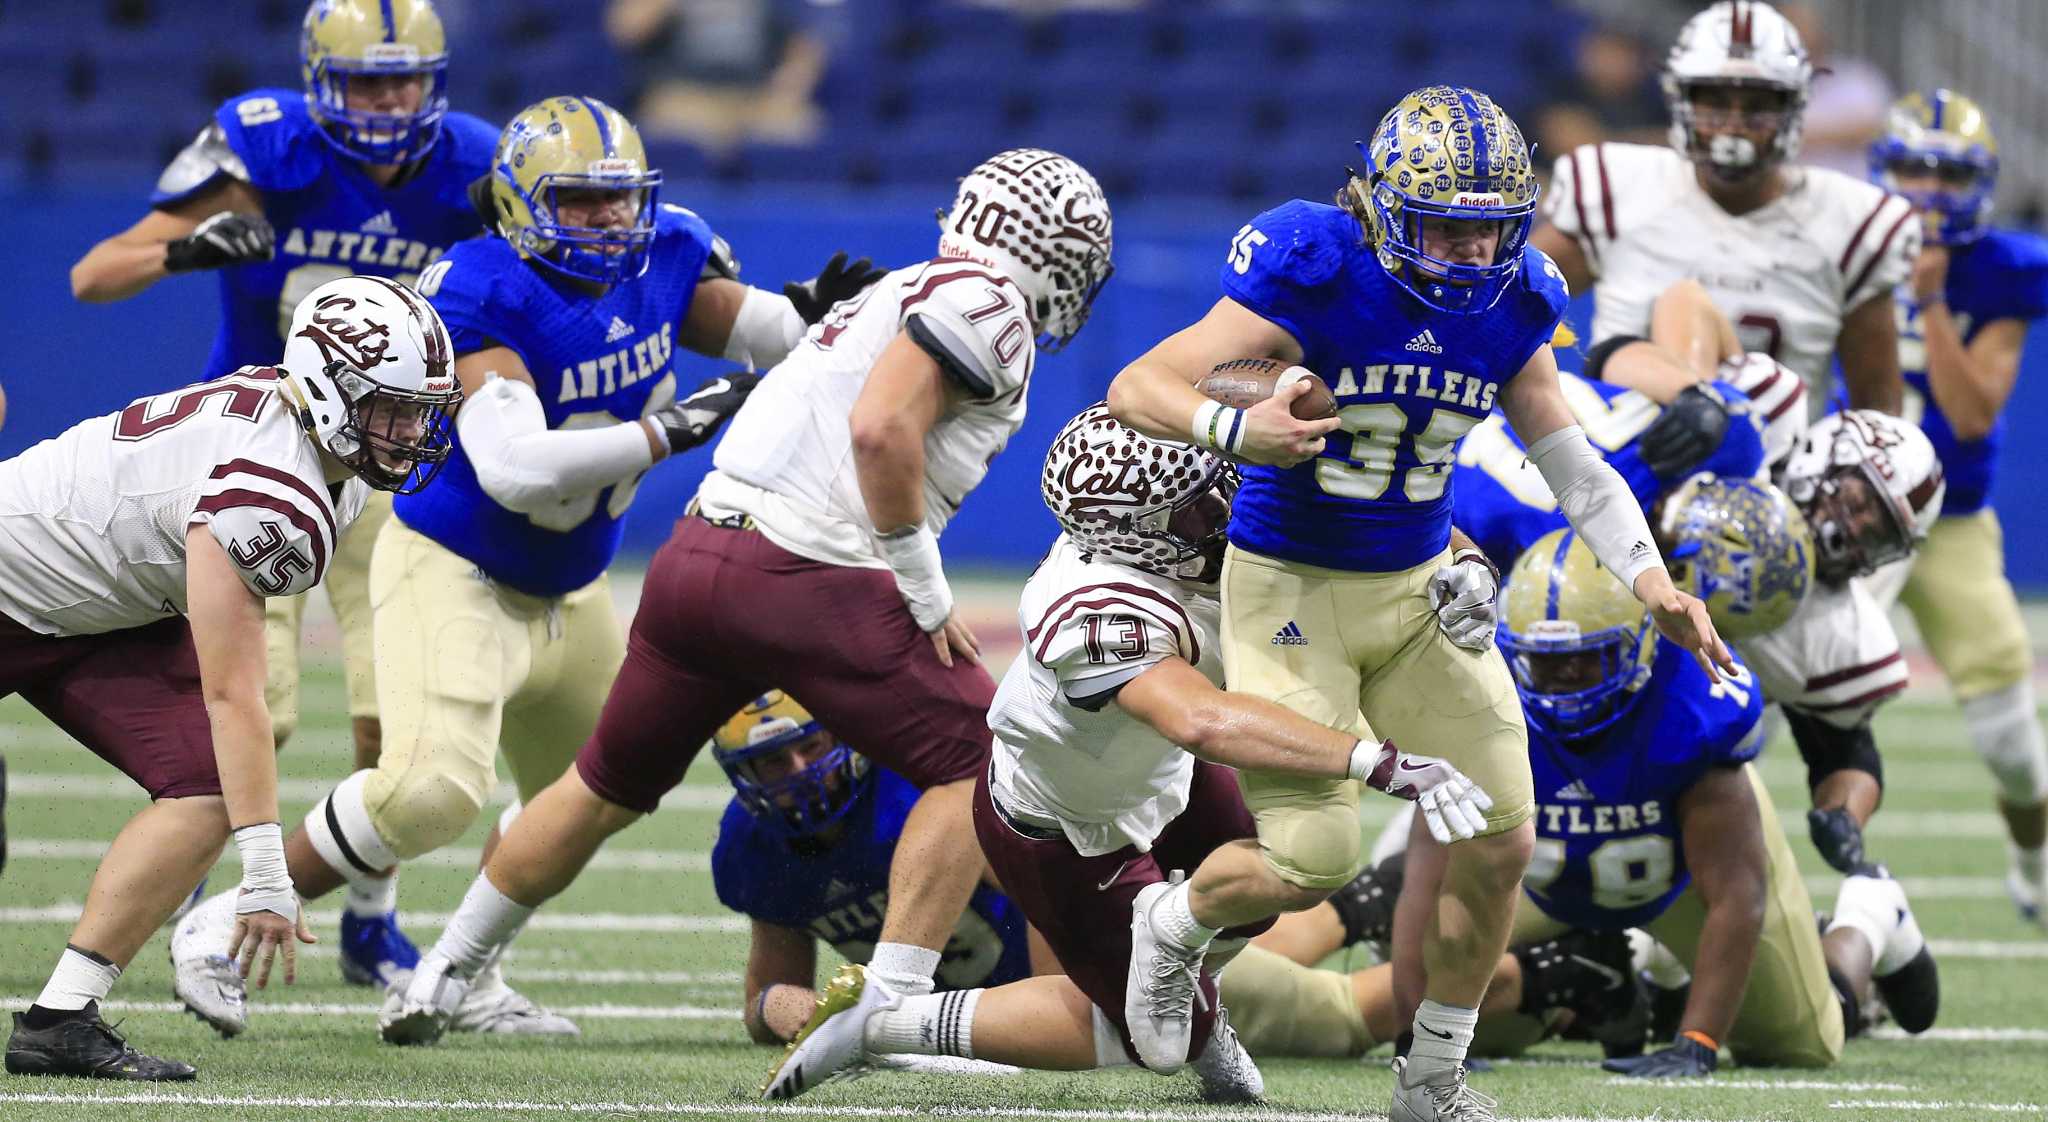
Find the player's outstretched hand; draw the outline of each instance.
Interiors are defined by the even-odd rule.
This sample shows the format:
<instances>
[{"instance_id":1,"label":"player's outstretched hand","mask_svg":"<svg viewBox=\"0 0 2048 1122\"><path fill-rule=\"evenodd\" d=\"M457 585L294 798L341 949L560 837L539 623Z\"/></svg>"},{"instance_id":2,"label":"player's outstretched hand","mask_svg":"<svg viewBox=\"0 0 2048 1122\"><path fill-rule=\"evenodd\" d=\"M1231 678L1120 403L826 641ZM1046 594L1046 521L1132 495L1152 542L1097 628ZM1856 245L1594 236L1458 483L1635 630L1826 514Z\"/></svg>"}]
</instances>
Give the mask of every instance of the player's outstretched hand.
<instances>
[{"instance_id":1,"label":"player's outstretched hand","mask_svg":"<svg viewBox=\"0 0 2048 1122\"><path fill-rule=\"evenodd\" d=\"M1676 588L1663 568L1646 570L1638 577L1635 591L1639 600L1649 608L1656 626L1663 635L1691 652L1711 681L1720 683L1722 673L1735 674L1738 669L1724 642L1720 639L1704 602Z\"/></svg>"},{"instance_id":2,"label":"player's outstretched hand","mask_svg":"<svg viewBox=\"0 0 2048 1122\"><path fill-rule=\"evenodd\" d=\"M1603 1061L1603 1069L1636 1078L1695 1078L1710 1076L1718 1066L1718 1052L1691 1037L1682 1035L1669 1046L1656 1052L1636 1056L1611 1058Z\"/></svg>"},{"instance_id":3,"label":"player's outstretched hand","mask_svg":"<svg viewBox=\"0 0 2048 1122\"><path fill-rule=\"evenodd\" d=\"M1269 397L1244 410L1245 435L1234 458L1253 464L1292 467L1315 457L1324 450L1326 435L1341 426L1335 417L1303 421L1291 413L1294 400L1312 391L1314 383L1304 379L1282 385Z\"/></svg>"},{"instance_id":4,"label":"player's outstretched hand","mask_svg":"<svg viewBox=\"0 0 2048 1122\"><path fill-rule=\"evenodd\" d=\"M165 268L168 273L213 269L240 264L270 260L274 255L274 231L263 215L231 211L221 211L207 218L190 234L166 243Z\"/></svg>"},{"instance_id":5,"label":"player's outstretched hand","mask_svg":"<svg viewBox=\"0 0 2048 1122\"><path fill-rule=\"evenodd\" d=\"M862 257L848 264L847 252L839 251L834 254L817 276L805 281L786 283L783 290L807 325L820 321L837 302L857 295L886 274L888 270L874 265L868 257Z\"/></svg>"},{"instance_id":6,"label":"player's outstretched hand","mask_svg":"<svg viewBox=\"0 0 2048 1122\"><path fill-rule=\"evenodd\" d=\"M730 416L737 411L760 381L760 375L744 371L733 371L705 381L688 396L648 415L661 429L671 456L686 451L707 442Z\"/></svg>"},{"instance_id":7,"label":"player's outstretched hand","mask_svg":"<svg viewBox=\"0 0 2048 1122\"><path fill-rule=\"evenodd\" d=\"M1493 645L1497 626L1498 602L1498 572L1482 554L1469 550L1457 556L1452 564L1438 568L1432 576L1430 585L1434 608L1440 628L1455 645L1472 650L1485 650Z\"/></svg>"},{"instance_id":8,"label":"player's outstretched hand","mask_svg":"<svg viewBox=\"0 0 2048 1122\"><path fill-rule=\"evenodd\" d=\"M1486 827L1484 812L1492 807L1493 800L1481 787L1448 762L1440 758L1402 752L1389 741L1374 745L1365 741L1354 749L1351 774L1373 789L1398 798L1416 802L1433 837L1442 845L1475 837Z\"/></svg>"},{"instance_id":9,"label":"player's outstretched hand","mask_svg":"<svg viewBox=\"0 0 2048 1122\"><path fill-rule=\"evenodd\" d=\"M318 942L304 921L302 906L294 898L290 906L294 915L287 916L271 909L238 913L228 955L238 963L240 975L245 979L249 978L253 966L257 968L257 988L267 987L275 955L281 950L284 964L284 983L293 984L296 979L296 944Z\"/></svg>"},{"instance_id":10,"label":"player's outstretched hand","mask_svg":"<svg viewBox=\"0 0 2048 1122\"><path fill-rule=\"evenodd\" d=\"M974 665L981 665L978 641L966 624L959 619L957 614L950 613L938 629L928 633L933 641L935 650L942 665L951 668L955 655Z\"/></svg>"}]
</instances>

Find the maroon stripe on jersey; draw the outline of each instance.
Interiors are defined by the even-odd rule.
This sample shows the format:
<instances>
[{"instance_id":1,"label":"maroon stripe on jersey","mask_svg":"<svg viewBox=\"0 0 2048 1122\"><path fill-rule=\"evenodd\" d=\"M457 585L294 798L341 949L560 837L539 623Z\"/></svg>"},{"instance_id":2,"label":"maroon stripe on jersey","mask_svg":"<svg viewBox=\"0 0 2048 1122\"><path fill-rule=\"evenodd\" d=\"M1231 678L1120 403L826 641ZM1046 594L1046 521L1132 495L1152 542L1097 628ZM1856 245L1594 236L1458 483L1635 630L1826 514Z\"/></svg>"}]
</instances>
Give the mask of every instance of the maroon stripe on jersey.
<instances>
[{"instance_id":1,"label":"maroon stripe on jersey","mask_svg":"<svg viewBox=\"0 0 2048 1122\"><path fill-rule=\"evenodd\" d=\"M1200 656L1197 632L1183 607L1171 598L1144 586L1125 582L1109 582L1085 586L1073 590L1050 605L1043 614L1038 625L1027 630L1026 643L1037 645L1037 656L1042 659L1045 644L1039 642L1041 632L1046 632L1049 624L1055 626L1073 613L1069 611L1055 620L1054 616L1063 606L1080 597L1093 593L1121 593L1136 596L1171 609L1181 624L1181 634L1185 635L1192 654L1191 663L1198 663ZM1050 634L1046 634L1046 643L1050 642Z\"/></svg>"},{"instance_id":2,"label":"maroon stripe on jersey","mask_svg":"<svg viewBox=\"0 0 2048 1122\"><path fill-rule=\"evenodd\" d=\"M1808 679L1805 685L1806 691L1812 692L1831 688L1883 669L1901 661L1903 656L1901 651L1896 650L1884 658L1868 663L1851 667Z\"/></svg>"},{"instance_id":3,"label":"maroon stripe on jersey","mask_svg":"<svg viewBox=\"0 0 2048 1122\"><path fill-rule=\"evenodd\" d=\"M1886 193L1853 233L1838 264L1838 272L1846 273L1856 251L1868 229L1885 206L1896 196Z\"/></svg>"},{"instance_id":4,"label":"maroon stripe on jersey","mask_svg":"<svg viewBox=\"0 0 2048 1122\"><path fill-rule=\"evenodd\" d=\"M327 552L317 525L294 503L271 493L237 488L204 497L196 506L195 512L213 514L236 508L257 508L272 511L282 515L296 526L312 542L315 584L324 578Z\"/></svg>"},{"instance_id":5,"label":"maroon stripe on jersey","mask_svg":"<svg viewBox=\"0 0 2048 1122\"><path fill-rule=\"evenodd\" d=\"M1574 150L1570 156L1573 175L1572 192L1573 204L1578 224L1579 232L1578 239L1582 245L1589 247L1594 245L1583 200L1584 182L1584 171L1581 165L1578 151ZM1597 261L1597 249L1593 254Z\"/></svg>"},{"instance_id":6,"label":"maroon stripe on jersey","mask_svg":"<svg viewBox=\"0 0 2048 1122\"><path fill-rule=\"evenodd\" d=\"M1901 692L1905 689L1907 683L1902 680L1876 688L1845 701L1817 705L1803 704L1797 707L1807 711L1817 713L1838 712L1868 706Z\"/></svg>"},{"instance_id":7,"label":"maroon stripe on jersey","mask_svg":"<svg viewBox=\"0 0 2048 1122\"><path fill-rule=\"evenodd\" d=\"M1594 156L1600 183L1602 211L1608 239L1611 241L1617 238L1617 233L1612 192L1607 169L1605 165L1603 145L1595 145Z\"/></svg>"},{"instance_id":8,"label":"maroon stripe on jersey","mask_svg":"<svg viewBox=\"0 0 2048 1122\"><path fill-rule=\"evenodd\" d=\"M1878 263L1885 255L1893 240L1906 222L1914 217L1914 210L1909 206L1903 208L1899 218L1892 223L1875 251L1845 291L1845 306L1854 306L1853 297L1860 289Z\"/></svg>"},{"instance_id":9,"label":"maroon stripe on jersey","mask_svg":"<svg viewBox=\"0 0 2048 1122\"><path fill-rule=\"evenodd\" d=\"M287 487L304 497L320 514L326 526L328 539L338 540L338 533L330 503L312 487L295 475L267 465L244 459L236 459L217 467L209 478L220 479L237 473L255 476ZM309 529L308 533L316 538L320 536Z\"/></svg>"},{"instance_id":10,"label":"maroon stripe on jersey","mask_svg":"<svg viewBox=\"0 0 2048 1122\"><path fill-rule=\"evenodd\" d=\"M1070 603L1056 619L1047 619L1040 626L1047 627L1033 652L1033 658L1043 664L1049 646L1057 636L1059 627L1076 614L1112 607L1124 607L1156 621L1160 619L1160 614L1156 609L1119 595L1107 594L1100 598ZM1167 629L1175 635L1177 647L1195 646L1192 638L1188 637L1185 644L1181 641L1184 637L1179 628L1167 619ZM1199 658L1198 646L1192 653L1195 659Z\"/></svg>"},{"instance_id":11,"label":"maroon stripe on jersey","mask_svg":"<svg viewBox=\"0 0 2048 1122\"><path fill-rule=\"evenodd\" d=\"M960 259L938 259L950 265L956 260L960 267L955 271L930 277L918 290L904 299L900 310L907 313L911 308L927 299L938 288L947 283L962 279L981 279L1000 286L1007 285L1014 289L1016 285L1007 278L991 271L977 263Z\"/></svg>"}]
</instances>

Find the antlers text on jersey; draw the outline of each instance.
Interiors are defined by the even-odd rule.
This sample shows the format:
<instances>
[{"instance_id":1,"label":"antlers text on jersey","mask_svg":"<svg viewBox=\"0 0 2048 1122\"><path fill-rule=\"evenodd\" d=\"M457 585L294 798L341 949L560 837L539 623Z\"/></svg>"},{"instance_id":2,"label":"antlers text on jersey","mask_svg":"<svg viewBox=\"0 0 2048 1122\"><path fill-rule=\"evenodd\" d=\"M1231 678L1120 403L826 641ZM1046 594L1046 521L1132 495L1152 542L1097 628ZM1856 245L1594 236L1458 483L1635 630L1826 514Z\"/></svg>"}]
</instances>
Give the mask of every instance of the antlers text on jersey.
<instances>
[{"instance_id":1,"label":"antlers text on jersey","mask_svg":"<svg viewBox=\"0 0 2048 1122\"><path fill-rule=\"evenodd\" d=\"M1484 412L1492 410L1498 388L1498 382L1451 370L1408 364L1374 364L1356 370L1347 366L1340 370L1332 387L1332 393L1340 399L1347 396L1391 394L1438 401Z\"/></svg>"},{"instance_id":2,"label":"antlers text on jersey","mask_svg":"<svg viewBox=\"0 0 2048 1122\"><path fill-rule=\"evenodd\" d=\"M667 371L672 354L673 322L665 320L655 329L642 335L617 351L562 368L557 404L603 396ZM627 338L632 327L615 315L606 336L610 340Z\"/></svg>"}]
</instances>

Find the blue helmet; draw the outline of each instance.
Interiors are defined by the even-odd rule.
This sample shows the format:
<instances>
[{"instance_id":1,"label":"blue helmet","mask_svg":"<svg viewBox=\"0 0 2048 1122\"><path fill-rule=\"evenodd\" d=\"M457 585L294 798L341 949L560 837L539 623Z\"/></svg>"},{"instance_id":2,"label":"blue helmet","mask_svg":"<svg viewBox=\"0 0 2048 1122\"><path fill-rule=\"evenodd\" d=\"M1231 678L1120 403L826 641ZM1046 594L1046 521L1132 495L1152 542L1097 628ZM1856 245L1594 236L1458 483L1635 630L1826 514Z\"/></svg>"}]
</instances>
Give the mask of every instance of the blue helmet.
<instances>
[{"instance_id":1,"label":"blue helmet","mask_svg":"<svg viewBox=\"0 0 2048 1122\"><path fill-rule=\"evenodd\" d=\"M1379 123L1369 140L1359 144L1366 171L1348 182L1339 200L1365 226L1366 242L1393 279L1430 307L1452 313L1480 313L1492 308L1517 274L1541 190L1534 175L1530 149L1513 120L1483 93L1464 87L1432 86L1407 94ZM1422 226L1424 218L1497 222L1501 228L1492 261L1482 265L1457 264L1425 253Z\"/></svg>"},{"instance_id":2,"label":"blue helmet","mask_svg":"<svg viewBox=\"0 0 2048 1122\"><path fill-rule=\"evenodd\" d=\"M1988 224L1999 165L1997 143L1983 110L1971 99L1942 87L1926 93L1912 92L1893 104L1888 115L1885 133L1869 148L1870 177L1881 186L1905 196L1924 216L1930 238L1942 245L1964 245L1982 236ZM1906 189L1899 177L1932 174L1941 184L1933 189Z\"/></svg>"},{"instance_id":3,"label":"blue helmet","mask_svg":"<svg viewBox=\"0 0 2048 1122\"><path fill-rule=\"evenodd\" d=\"M447 80L448 56L443 25L430 0L314 0L303 21L300 47L302 80L309 112L330 142L351 157L377 166L403 163L423 156L437 142L448 107ZM408 112L390 113L348 106L348 84L355 79L417 76L422 84L419 106Z\"/></svg>"},{"instance_id":4,"label":"blue helmet","mask_svg":"<svg viewBox=\"0 0 2048 1122\"><path fill-rule=\"evenodd\" d=\"M770 829L792 839L814 835L842 819L855 803L870 773L865 760L841 742L810 764L780 777L763 780L759 764L824 731L820 723L785 693L775 689L750 702L714 734L713 755L735 787L741 806Z\"/></svg>"},{"instance_id":5,"label":"blue helmet","mask_svg":"<svg viewBox=\"0 0 2048 1122\"><path fill-rule=\"evenodd\" d=\"M1529 547L1516 562L1501 597L1506 609L1497 640L1507 656L1529 725L1562 739L1582 739L1604 730L1628 711L1649 679L1658 638L1648 610L1615 576L1600 567L1591 551L1573 530L1552 531Z\"/></svg>"}]
</instances>

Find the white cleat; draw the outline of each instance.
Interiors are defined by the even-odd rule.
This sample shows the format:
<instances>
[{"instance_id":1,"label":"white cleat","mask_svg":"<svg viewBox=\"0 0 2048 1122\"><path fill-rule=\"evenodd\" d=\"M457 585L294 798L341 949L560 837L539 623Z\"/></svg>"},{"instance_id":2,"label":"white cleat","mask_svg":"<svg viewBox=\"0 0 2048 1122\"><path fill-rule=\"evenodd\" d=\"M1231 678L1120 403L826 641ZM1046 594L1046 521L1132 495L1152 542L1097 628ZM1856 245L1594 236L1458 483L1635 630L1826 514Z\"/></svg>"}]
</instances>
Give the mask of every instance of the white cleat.
<instances>
[{"instance_id":1,"label":"white cleat","mask_svg":"<svg viewBox=\"0 0 2048 1122\"><path fill-rule=\"evenodd\" d=\"M398 1045L422 1045L436 1043L449 1028L471 987L470 981L453 972L449 960L430 953L406 979L389 987L379 1015L379 1036L387 1043Z\"/></svg>"},{"instance_id":2,"label":"white cleat","mask_svg":"<svg viewBox=\"0 0 2048 1122\"><path fill-rule=\"evenodd\" d=\"M1209 1103L1240 1104L1259 1101L1263 1097L1264 1085L1262 1074L1228 1022L1227 1011L1219 1009L1206 1048L1192 1065L1200 1081L1202 1100Z\"/></svg>"},{"instance_id":3,"label":"white cleat","mask_svg":"<svg viewBox=\"0 0 2048 1122\"><path fill-rule=\"evenodd\" d=\"M238 887L217 895L190 909L174 928L171 940L174 995L182 1002L184 1008L225 1037L233 1037L246 1030L248 1022L246 987L235 962L226 954L234 933Z\"/></svg>"},{"instance_id":4,"label":"white cleat","mask_svg":"<svg viewBox=\"0 0 2048 1122\"><path fill-rule=\"evenodd\" d=\"M2022 867L2017 847L2008 842L2008 868L2006 876L2006 889L2023 921L2048 927L2048 887L2048 867L2044 867L2039 878L2030 878Z\"/></svg>"},{"instance_id":5,"label":"white cleat","mask_svg":"<svg viewBox=\"0 0 2048 1122\"><path fill-rule=\"evenodd\" d=\"M1470 1089L1466 1082L1466 1070L1461 1063L1452 1082L1440 1084L1409 1083L1406 1079L1407 1058L1394 1059L1392 1067L1396 1080L1389 1122L1497 1122L1497 1100Z\"/></svg>"},{"instance_id":6,"label":"white cleat","mask_svg":"<svg viewBox=\"0 0 2048 1122\"><path fill-rule=\"evenodd\" d=\"M452 1031L509 1035L580 1036L580 1028L569 1018L542 1008L506 984L499 964L494 961L473 982L457 1008L448 1026Z\"/></svg>"},{"instance_id":7,"label":"white cleat","mask_svg":"<svg viewBox=\"0 0 2048 1122\"><path fill-rule=\"evenodd\" d=\"M871 1014L896 1007L901 999L858 963L843 966L821 992L813 1016L787 1048L780 1063L760 1089L763 1099L787 1100L828 1082L858 1078L874 1069L865 1049L865 1026Z\"/></svg>"},{"instance_id":8,"label":"white cleat","mask_svg":"<svg viewBox=\"0 0 2048 1122\"><path fill-rule=\"evenodd\" d=\"M1149 918L1154 903L1178 883L1178 873L1174 881L1151 884L1140 891L1133 902L1131 957L1128 967L1125 1002L1126 1026L1144 1067L1156 1073L1171 1073L1186 1065L1191 1046L1192 1010L1199 993L1197 980L1207 948L1184 948L1161 936Z\"/></svg>"}]
</instances>

